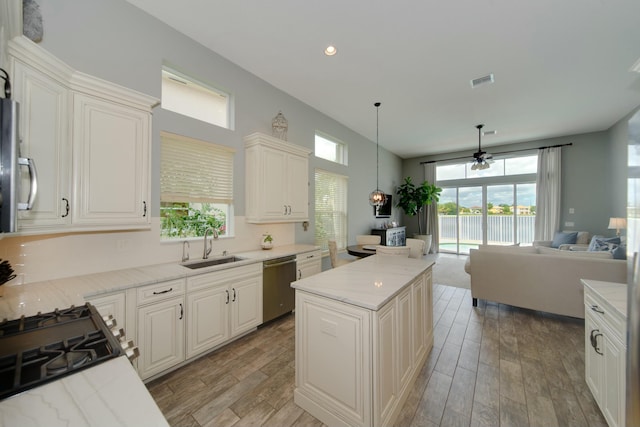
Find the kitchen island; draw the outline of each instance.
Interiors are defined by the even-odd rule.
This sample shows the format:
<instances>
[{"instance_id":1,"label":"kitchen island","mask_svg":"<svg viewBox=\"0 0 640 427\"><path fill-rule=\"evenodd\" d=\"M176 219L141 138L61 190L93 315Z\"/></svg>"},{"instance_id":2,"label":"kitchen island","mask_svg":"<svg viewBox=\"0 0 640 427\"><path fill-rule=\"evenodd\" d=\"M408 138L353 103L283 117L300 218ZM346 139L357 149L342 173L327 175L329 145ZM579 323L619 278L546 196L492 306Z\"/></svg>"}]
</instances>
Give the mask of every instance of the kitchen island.
<instances>
[{"instance_id":1,"label":"kitchen island","mask_svg":"<svg viewBox=\"0 0 640 427\"><path fill-rule=\"evenodd\" d=\"M420 259L375 255L313 276L293 283L296 290L295 348L296 376L295 403L329 426L386 426L394 423L433 344L432 286L431 269L433 262Z\"/></svg>"}]
</instances>

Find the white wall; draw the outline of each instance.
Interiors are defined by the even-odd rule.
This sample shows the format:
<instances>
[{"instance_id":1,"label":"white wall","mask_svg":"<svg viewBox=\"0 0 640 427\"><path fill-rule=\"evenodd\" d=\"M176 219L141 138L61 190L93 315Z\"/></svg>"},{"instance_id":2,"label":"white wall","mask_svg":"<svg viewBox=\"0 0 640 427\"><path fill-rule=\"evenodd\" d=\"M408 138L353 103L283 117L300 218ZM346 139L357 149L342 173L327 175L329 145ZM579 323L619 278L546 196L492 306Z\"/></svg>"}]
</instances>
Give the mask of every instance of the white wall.
<instances>
[{"instance_id":1,"label":"white wall","mask_svg":"<svg viewBox=\"0 0 640 427\"><path fill-rule=\"evenodd\" d=\"M152 172L152 196L151 211L155 228L148 232L112 233L95 233L30 237L6 237L0 241L0 258L9 260L24 275L21 280L34 281L50 277L63 277L90 272L147 264L159 261L179 259L181 251L179 244L160 244L157 227L159 212L159 180L160 130L168 131L236 148L234 168L234 197L236 236L224 250L259 248L257 238L266 229L279 231L275 238L282 242L314 244L314 168L320 167L349 176L349 242L354 242L356 234L368 233L375 221L366 197L375 188L375 144L334 120L258 78L122 0L39 0L44 26L44 37L40 45L76 69L159 98L161 94L161 67L164 62L178 70L219 87L233 95L235 106L235 122L233 130L224 129L157 108L153 112ZM315 131L319 130L349 144L349 167L338 166L311 156L309 173L310 191L310 227L305 232L301 223L255 227L245 223L244 156L243 137L256 131L271 134L271 120L281 110L289 122L288 141L312 149ZM401 178L401 159L381 148L380 153L380 188L393 193ZM375 126L374 98L363 101L362 108L371 111L371 124ZM126 252L118 241L131 241Z\"/></svg>"}]
</instances>

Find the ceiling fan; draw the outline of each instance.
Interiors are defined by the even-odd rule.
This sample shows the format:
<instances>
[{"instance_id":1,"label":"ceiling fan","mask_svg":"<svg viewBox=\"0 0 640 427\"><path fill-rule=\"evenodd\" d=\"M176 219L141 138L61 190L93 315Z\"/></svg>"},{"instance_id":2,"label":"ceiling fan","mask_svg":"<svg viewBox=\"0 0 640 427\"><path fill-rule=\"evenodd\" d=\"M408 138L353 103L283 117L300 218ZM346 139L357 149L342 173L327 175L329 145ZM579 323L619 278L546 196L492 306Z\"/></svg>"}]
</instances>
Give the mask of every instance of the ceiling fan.
<instances>
[{"instance_id":1,"label":"ceiling fan","mask_svg":"<svg viewBox=\"0 0 640 427\"><path fill-rule=\"evenodd\" d=\"M488 169L493 161L493 155L486 152L481 149L481 129L485 126L482 124L480 124L475 127L478 129L478 151L473 154L473 158L472 163L471 170L481 170Z\"/></svg>"}]
</instances>

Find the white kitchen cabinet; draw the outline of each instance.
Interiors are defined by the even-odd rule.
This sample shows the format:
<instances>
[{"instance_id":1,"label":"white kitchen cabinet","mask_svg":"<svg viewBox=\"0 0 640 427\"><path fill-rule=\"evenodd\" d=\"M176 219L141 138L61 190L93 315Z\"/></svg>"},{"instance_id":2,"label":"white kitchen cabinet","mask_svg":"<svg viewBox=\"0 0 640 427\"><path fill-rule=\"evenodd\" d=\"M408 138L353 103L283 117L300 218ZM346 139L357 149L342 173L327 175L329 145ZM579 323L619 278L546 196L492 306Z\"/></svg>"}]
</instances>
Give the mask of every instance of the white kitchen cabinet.
<instances>
[{"instance_id":1,"label":"white kitchen cabinet","mask_svg":"<svg viewBox=\"0 0 640 427\"><path fill-rule=\"evenodd\" d=\"M322 266L322 254L320 250L309 252L296 255L297 280L300 280L321 272Z\"/></svg>"},{"instance_id":2,"label":"white kitchen cabinet","mask_svg":"<svg viewBox=\"0 0 640 427\"><path fill-rule=\"evenodd\" d=\"M185 360L185 331L184 278L146 286L137 289L137 336L136 343L140 352L137 362L139 377L145 379L169 369L179 364Z\"/></svg>"},{"instance_id":3,"label":"white kitchen cabinet","mask_svg":"<svg viewBox=\"0 0 640 427\"><path fill-rule=\"evenodd\" d=\"M150 112L84 93L73 93L73 161L74 187L73 224L80 226L105 226L119 229L150 225L149 203L150 197L149 175L150 167Z\"/></svg>"},{"instance_id":4,"label":"white kitchen cabinet","mask_svg":"<svg viewBox=\"0 0 640 427\"><path fill-rule=\"evenodd\" d=\"M625 396L626 354L627 348L625 343L626 329L626 319L618 311L613 309L606 299L589 287L585 286L584 300L585 304L585 376L586 382L610 427L625 426Z\"/></svg>"},{"instance_id":5,"label":"white kitchen cabinet","mask_svg":"<svg viewBox=\"0 0 640 427\"><path fill-rule=\"evenodd\" d=\"M116 323L117 327L126 330L126 319L125 292L118 292L116 293L86 298L86 301L92 304L102 316L112 316Z\"/></svg>"},{"instance_id":6,"label":"white kitchen cabinet","mask_svg":"<svg viewBox=\"0 0 640 427\"><path fill-rule=\"evenodd\" d=\"M218 346L256 327L262 323L262 265L260 263L189 277L187 281L187 331L186 354L188 359Z\"/></svg>"},{"instance_id":7,"label":"white kitchen cabinet","mask_svg":"<svg viewBox=\"0 0 640 427\"><path fill-rule=\"evenodd\" d=\"M42 55L40 51L32 48L30 43L26 43L20 37L9 45L10 61L12 69L13 97L19 104L19 132L21 139L21 156L33 158L36 164L39 190L32 210L18 212L18 226L20 231L67 227L71 220L70 210L71 192L71 150L69 124L69 95L68 82L73 70L51 55ZM29 189L29 174L25 171L22 176L20 200L26 201Z\"/></svg>"},{"instance_id":8,"label":"white kitchen cabinet","mask_svg":"<svg viewBox=\"0 0 640 427\"><path fill-rule=\"evenodd\" d=\"M403 286L400 292L378 310L372 310L296 288L296 388L294 395L294 402L328 425L375 426L393 425L404 403L433 343L431 299L431 272L429 268L413 280Z\"/></svg>"},{"instance_id":9,"label":"white kitchen cabinet","mask_svg":"<svg viewBox=\"0 0 640 427\"><path fill-rule=\"evenodd\" d=\"M252 223L286 222L303 221L308 220L309 200L308 157L311 151L307 149L261 133L255 133L245 137L246 179L246 221Z\"/></svg>"},{"instance_id":10,"label":"white kitchen cabinet","mask_svg":"<svg viewBox=\"0 0 640 427\"><path fill-rule=\"evenodd\" d=\"M34 159L38 171L39 185L34 210L20 213L18 225L20 231L25 233L139 229L150 228L150 172L151 110L158 100L112 83L82 73L72 69L48 52L24 37L18 37L9 42L9 53L14 75L15 97L20 104L20 127L23 155Z\"/></svg>"}]
</instances>

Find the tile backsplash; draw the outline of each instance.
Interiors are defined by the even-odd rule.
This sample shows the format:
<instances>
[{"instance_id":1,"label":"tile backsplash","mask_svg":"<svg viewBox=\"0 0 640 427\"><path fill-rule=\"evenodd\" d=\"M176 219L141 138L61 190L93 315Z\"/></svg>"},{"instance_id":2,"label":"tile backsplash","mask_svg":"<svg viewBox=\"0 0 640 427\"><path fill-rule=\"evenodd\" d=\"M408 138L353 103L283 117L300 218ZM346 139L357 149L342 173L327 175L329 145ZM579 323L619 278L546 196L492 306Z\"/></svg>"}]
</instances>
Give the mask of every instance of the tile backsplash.
<instances>
[{"instance_id":1,"label":"tile backsplash","mask_svg":"<svg viewBox=\"0 0 640 427\"><path fill-rule=\"evenodd\" d=\"M9 286L114 270L175 261L180 263L182 256L183 240L172 242L160 242L160 218L152 218L152 230L135 231L56 234L25 236L5 236L0 241L0 259L8 260L18 276L5 286ZM224 250L230 254L259 249L263 233L269 232L274 237L274 246L295 244L295 224L246 224L244 217L235 217L235 237L220 238L213 243L213 250L210 256L220 256ZM188 239L190 243L190 259L201 259L203 252L203 238L198 238Z\"/></svg>"}]
</instances>

